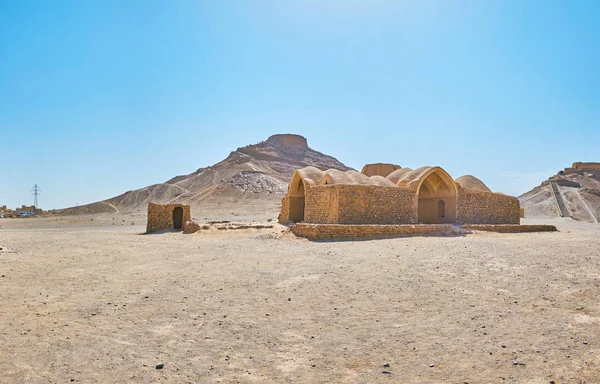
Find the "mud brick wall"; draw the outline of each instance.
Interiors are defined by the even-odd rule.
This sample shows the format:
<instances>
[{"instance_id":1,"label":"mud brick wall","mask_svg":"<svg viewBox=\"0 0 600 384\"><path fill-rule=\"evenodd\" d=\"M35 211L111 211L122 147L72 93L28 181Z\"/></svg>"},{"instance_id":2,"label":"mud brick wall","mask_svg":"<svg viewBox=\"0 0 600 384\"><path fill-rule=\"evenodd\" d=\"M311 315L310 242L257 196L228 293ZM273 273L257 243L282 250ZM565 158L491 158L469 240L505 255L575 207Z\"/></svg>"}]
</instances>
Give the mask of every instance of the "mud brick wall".
<instances>
[{"instance_id":1,"label":"mud brick wall","mask_svg":"<svg viewBox=\"0 0 600 384\"><path fill-rule=\"evenodd\" d=\"M471 190L459 187L457 198L457 223L464 224L520 224L520 206L518 198L489 192Z\"/></svg>"},{"instance_id":2,"label":"mud brick wall","mask_svg":"<svg viewBox=\"0 0 600 384\"><path fill-rule=\"evenodd\" d=\"M349 239L370 238L389 237L423 235L442 234L452 230L452 225L448 224L428 224L406 225L358 225L336 224L318 224L300 223L291 227L292 232L297 236L307 238L311 240L338 240Z\"/></svg>"},{"instance_id":3,"label":"mud brick wall","mask_svg":"<svg viewBox=\"0 0 600 384\"><path fill-rule=\"evenodd\" d=\"M190 206L182 204L159 204L149 203L148 206L147 233L149 233L161 230L174 229L173 224L173 210L177 207L181 207L183 210L183 219L182 223L185 223L191 220Z\"/></svg>"},{"instance_id":4,"label":"mud brick wall","mask_svg":"<svg viewBox=\"0 0 600 384\"><path fill-rule=\"evenodd\" d=\"M367 186L363 185L333 185L338 192L338 218L337 222L341 224L399 224L418 223L418 218L416 196L414 191L407 189L395 187Z\"/></svg>"},{"instance_id":5,"label":"mud brick wall","mask_svg":"<svg viewBox=\"0 0 600 384\"><path fill-rule=\"evenodd\" d=\"M281 223L285 223L289 222L290 218L289 219L290 207L290 200L289 195L286 195L282 200L282 205L281 210L278 221Z\"/></svg>"},{"instance_id":6,"label":"mud brick wall","mask_svg":"<svg viewBox=\"0 0 600 384\"><path fill-rule=\"evenodd\" d=\"M338 192L335 185L314 186L306 188L305 207L305 214L304 221L306 222L319 223L336 223L338 219Z\"/></svg>"}]
</instances>

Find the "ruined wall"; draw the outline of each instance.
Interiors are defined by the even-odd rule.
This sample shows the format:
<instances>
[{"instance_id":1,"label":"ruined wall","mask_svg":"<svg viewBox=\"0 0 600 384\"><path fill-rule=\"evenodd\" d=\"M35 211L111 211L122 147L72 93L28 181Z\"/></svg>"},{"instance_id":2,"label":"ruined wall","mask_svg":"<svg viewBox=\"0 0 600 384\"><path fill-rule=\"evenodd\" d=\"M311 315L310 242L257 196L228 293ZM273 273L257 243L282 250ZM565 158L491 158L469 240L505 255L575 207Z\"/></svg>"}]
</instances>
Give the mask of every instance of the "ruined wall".
<instances>
[{"instance_id":1,"label":"ruined wall","mask_svg":"<svg viewBox=\"0 0 600 384\"><path fill-rule=\"evenodd\" d=\"M417 223L418 219L416 199L416 192L403 188L360 185L335 185L333 186L338 192L338 223L343 224L396 224Z\"/></svg>"},{"instance_id":2,"label":"ruined wall","mask_svg":"<svg viewBox=\"0 0 600 384\"><path fill-rule=\"evenodd\" d=\"M182 225L191 220L190 206L182 204L159 204L149 203L148 206L147 233L163 230L174 229L173 222L173 210L177 207L181 207L183 211Z\"/></svg>"},{"instance_id":3,"label":"ruined wall","mask_svg":"<svg viewBox=\"0 0 600 384\"><path fill-rule=\"evenodd\" d=\"M320 223L336 223L338 219L338 192L335 185L324 185L322 186L317 186L307 187L306 191L305 212L305 222Z\"/></svg>"},{"instance_id":4,"label":"ruined wall","mask_svg":"<svg viewBox=\"0 0 600 384\"><path fill-rule=\"evenodd\" d=\"M471 190L459 187L457 199L457 223L464 224L520 224L520 206L518 198L495 193Z\"/></svg>"},{"instance_id":5,"label":"ruined wall","mask_svg":"<svg viewBox=\"0 0 600 384\"><path fill-rule=\"evenodd\" d=\"M600 171L600 163L594 162L575 162L577 163L573 163L573 168L580 170L599 171Z\"/></svg>"}]
</instances>

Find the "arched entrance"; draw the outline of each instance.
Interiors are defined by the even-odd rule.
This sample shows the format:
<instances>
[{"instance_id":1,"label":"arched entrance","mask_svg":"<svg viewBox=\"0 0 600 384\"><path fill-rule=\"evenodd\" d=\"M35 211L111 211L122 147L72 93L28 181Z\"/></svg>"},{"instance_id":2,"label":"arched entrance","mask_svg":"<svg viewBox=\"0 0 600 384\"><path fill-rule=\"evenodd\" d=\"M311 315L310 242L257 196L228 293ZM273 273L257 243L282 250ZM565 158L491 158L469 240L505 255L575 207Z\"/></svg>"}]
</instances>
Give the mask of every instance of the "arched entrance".
<instances>
[{"instance_id":1,"label":"arched entrance","mask_svg":"<svg viewBox=\"0 0 600 384\"><path fill-rule=\"evenodd\" d=\"M181 230L183 226L183 208L181 207L175 207L172 214L173 218L173 228L176 230Z\"/></svg>"},{"instance_id":2,"label":"arched entrance","mask_svg":"<svg viewBox=\"0 0 600 384\"><path fill-rule=\"evenodd\" d=\"M290 221L297 223L297 222L301 222L304 220L305 200L305 186L303 180L299 176L297 182L292 184L290 188L290 202L289 200L290 208Z\"/></svg>"},{"instance_id":3,"label":"arched entrance","mask_svg":"<svg viewBox=\"0 0 600 384\"><path fill-rule=\"evenodd\" d=\"M431 171L422 181L418 190L418 217L420 223L429 224L433 224L452 223L456 222L456 187L451 177L444 171L438 168Z\"/></svg>"}]
</instances>

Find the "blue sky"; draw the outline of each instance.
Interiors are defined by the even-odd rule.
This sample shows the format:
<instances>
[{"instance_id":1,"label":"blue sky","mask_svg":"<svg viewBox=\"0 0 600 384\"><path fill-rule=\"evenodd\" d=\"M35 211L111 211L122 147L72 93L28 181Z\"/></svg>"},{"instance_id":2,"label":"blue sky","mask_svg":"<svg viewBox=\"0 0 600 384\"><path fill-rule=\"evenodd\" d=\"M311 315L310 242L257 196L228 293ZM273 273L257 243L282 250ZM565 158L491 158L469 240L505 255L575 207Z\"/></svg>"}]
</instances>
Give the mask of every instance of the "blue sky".
<instances>
[{"instance_id":1,"label":"blue sky","mask_svg":"<svg viewBox=\"0 0 600 384\"><path fill-rule=\"evenodd\" d=\"M0 175L0 204L14 206L31 202L30 189L36 183L42 187L41 207L59 208L101 200L210 165L226 157L234 148L261 141L275 133L304 134L312 148L334 156L355 169L368 162L392 162L405 166L442 165L453 177L472 173L496 191L518 195L575 161L600 161L600 48L600 1L382 1L332 0L162 1L154 0L42 1L0 1Z\"/></svg>"}]
</instances>

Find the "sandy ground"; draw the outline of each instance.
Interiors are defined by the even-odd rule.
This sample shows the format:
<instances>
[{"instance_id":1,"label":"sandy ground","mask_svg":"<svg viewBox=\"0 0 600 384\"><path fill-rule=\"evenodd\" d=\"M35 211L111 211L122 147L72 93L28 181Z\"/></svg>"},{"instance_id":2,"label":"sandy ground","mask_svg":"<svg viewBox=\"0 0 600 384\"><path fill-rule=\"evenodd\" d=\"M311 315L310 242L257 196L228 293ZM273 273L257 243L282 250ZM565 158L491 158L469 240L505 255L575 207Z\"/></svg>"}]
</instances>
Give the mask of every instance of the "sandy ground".
<instances>
[{"instance_id":1,"label":"sandy ground","mask_svg":"<svg viewBox=\"0 0 600 384\"><path fill-rule=\"evenodd\" d=\"M0 356L0 383L217 383L552 383L598 383L600 374L600 226L559 219L543 221L559 226L559 233L513 234L478 233L454 237L420 237L338 242L313 242L295 238L281 227L260 230L216 231L186 235L179 233L144 234L144 214L0 220Z\"/></svg>"}]
</instances>

